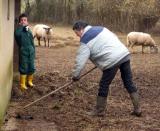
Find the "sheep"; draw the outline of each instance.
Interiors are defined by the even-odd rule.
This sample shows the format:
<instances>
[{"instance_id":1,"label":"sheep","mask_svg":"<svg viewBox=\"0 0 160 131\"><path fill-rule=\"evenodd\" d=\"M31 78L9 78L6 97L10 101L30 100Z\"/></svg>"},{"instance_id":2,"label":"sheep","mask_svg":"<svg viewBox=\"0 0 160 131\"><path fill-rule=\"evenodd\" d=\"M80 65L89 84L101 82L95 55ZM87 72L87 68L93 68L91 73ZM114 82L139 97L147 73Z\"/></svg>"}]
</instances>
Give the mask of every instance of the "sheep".
<instances>
[{"instance_id":1,"label":"sheep","mask_svg":"<svg viewBox=\"0 0 160 131\"><path fill-rule=\"evenodd\" d=\"M33 31L33 37L35 38L36 37L38 41L38 45L40 46L40 39L43 38L44 39L45 47L47 46L46 44L46 40L48 40L48 48L49 46L50 48L49 41L51 38L53 34L53 32L52 28L46 25L42 24L38 24L34 26Z\"/></svg>"},{"instance_id":2,"label":"sheep","mask_svg":"<svg viewBox=\"0 0 160 131\"><path fill-rule=\"evenodd\" d=\"M154 50L155 51L153 52L158 53L158 48L155 42L152 38L150 34L145 33L141 32L130 32L127 36L127 45L128 49L130 46L133 50L133 46L137 45L137 46L141 45L142 47L142 53L144 53L144 47L149 46L150 48L150 53L153 48Z\"/></svg>"}]
</instances>

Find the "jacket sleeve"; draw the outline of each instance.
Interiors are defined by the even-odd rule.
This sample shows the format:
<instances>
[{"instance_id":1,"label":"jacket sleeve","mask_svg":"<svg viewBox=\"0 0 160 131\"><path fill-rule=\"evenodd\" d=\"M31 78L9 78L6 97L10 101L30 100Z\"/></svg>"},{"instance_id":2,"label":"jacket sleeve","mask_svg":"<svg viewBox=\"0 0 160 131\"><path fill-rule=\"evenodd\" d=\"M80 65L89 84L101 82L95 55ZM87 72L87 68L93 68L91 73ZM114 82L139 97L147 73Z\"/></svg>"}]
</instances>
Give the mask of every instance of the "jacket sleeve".
<instances>
[{"instance_id":1,"label":"jacket sleeve","mask_svg":"<svg viewBox=\"0 0 160 131\"><path fill-rule=\"evenodd\" d=\"M82 70L84 67L86 63L90 56L90 50L87 45L83 44L82 43L77 53L75 64L73 71L73 77L78 77L79 79Z\"/></svg>"},{"instance_id":2,"label":"jacket sleeve","mask_svg":"<svg viewBox=\"0 0 160 131\"><path fill-rule=\"evenodd\" d=\"M21 46L21 36L22 28L17 28L14 33L14 35L16 42L19 47Z\"/></svg>"},{"instance_id":3,"label":"jacket sleeve","mask_svg":"<svg viewBox=\"0 0 160 131\"><path fill-rule=\"evenodd\" d=\"M34 38L31 30L29 28L29 31L32 43L33 48L35 49Z\"/></svg>"},{"instance_id":4,"label":"jacket sleeve","mask_svg":"<svg viewBox=\"0 0 160 131\"><path fill-rule=\"evenodd\" d=\"M20 46L19 43L20 43L18 37L17 31L14 32L14 37L16 42L18 46Z\"/></svg>"}]
</instances>

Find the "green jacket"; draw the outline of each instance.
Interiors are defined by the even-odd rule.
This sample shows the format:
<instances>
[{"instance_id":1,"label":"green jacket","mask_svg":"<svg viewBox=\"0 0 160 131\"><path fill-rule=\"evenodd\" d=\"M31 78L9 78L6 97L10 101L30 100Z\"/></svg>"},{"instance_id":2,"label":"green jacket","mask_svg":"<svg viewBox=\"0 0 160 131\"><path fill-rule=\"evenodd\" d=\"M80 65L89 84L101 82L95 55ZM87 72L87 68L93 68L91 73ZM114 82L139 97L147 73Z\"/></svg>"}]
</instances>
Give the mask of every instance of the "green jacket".
<instances>
[{"instance_id":1,"label":"green jacket","mask_svg":"<svg viewBox=\"0 0 160 131\"><path fill-rule=\"evenodd\" d=\"M33 37L32 33L30 29L27 30L29 31L27 31L25 26L19 26L15 31L15 39L19 48L19 70L21 74L30 74L34 73L35 69L34 68L35 50L35 46L34 44Z\"/></svg>"}]
</instances>

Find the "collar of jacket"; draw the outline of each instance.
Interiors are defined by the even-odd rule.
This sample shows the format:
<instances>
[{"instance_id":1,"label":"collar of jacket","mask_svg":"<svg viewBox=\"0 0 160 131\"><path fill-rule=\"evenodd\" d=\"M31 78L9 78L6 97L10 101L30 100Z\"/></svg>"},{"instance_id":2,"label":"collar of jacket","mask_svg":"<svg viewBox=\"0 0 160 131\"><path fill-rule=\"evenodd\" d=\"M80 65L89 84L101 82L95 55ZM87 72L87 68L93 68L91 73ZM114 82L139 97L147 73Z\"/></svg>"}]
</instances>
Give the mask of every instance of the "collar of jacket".
<instances>
[{"instance_id":1,"label":"collar of jacket","mask_svg":"<svg viewBox=\"0 0 160 131\"><path fill-rule=\"evenodd\" d=\"M91 28L93 27L89 25L85 27L84 30L84 31L81 37L82 38L85 33Z\"/></svg>"}]
</instances>

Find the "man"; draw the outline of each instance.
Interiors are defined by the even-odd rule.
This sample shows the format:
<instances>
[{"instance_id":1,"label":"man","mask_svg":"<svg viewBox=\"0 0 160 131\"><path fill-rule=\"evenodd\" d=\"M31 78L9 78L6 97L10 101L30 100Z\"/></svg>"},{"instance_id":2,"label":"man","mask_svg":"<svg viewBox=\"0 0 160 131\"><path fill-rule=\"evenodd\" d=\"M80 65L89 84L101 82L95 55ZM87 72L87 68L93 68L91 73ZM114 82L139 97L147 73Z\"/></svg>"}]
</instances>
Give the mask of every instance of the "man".
<instances>
[{"instance_id":1,"label":"man","mask_svg":"<svg viewBox=\"0 0 160 131\"><path fill-rule=\"evenodd\" d=\"M99 84L99 89L98 93L96 106L93 110L93 111L87 113L88 115L95 116L102 116L105 114L105 110L109 87L116 74L118 69L120 69L122 79L125 87L130 95L134 108L132 114L137 116L141 116L141 112L139 102L139 98L136 87L135 86L132 80L132 74L130 66L130 54L127 48L120 41L117 36L110 31L104 27L98 26L91 26L89 25L85 22L81 21L77 21L73 26L73 29L76 35L80 37L80 47L77 54L75 67L74 68L72 80L75 81L79 80L81 72L85 65L88 59L89 59L99 68L103 71L102 77Z\"/></svg>"},{"instance_id":2,"label":"man","mask_svg":"<svg viewBox=\"0 0 160 131\"><path fill-rule=\"evenodd\" d=\"M22 91L27 90L27 87L28 86L31 87L33 87L34 86L32 80L33 82L33 75L35 71L34 61L35 57L35 48L34 44L33 37L31 30L29 28L28 24L27 15L25 14L21 14L19 17L19 25L17 29L15 31L15 39L17 44L19 48L19 63L20 81L20 88ZM26 82L27 84L27 86L26 86Z\"/></svg>"}]
</instances>

